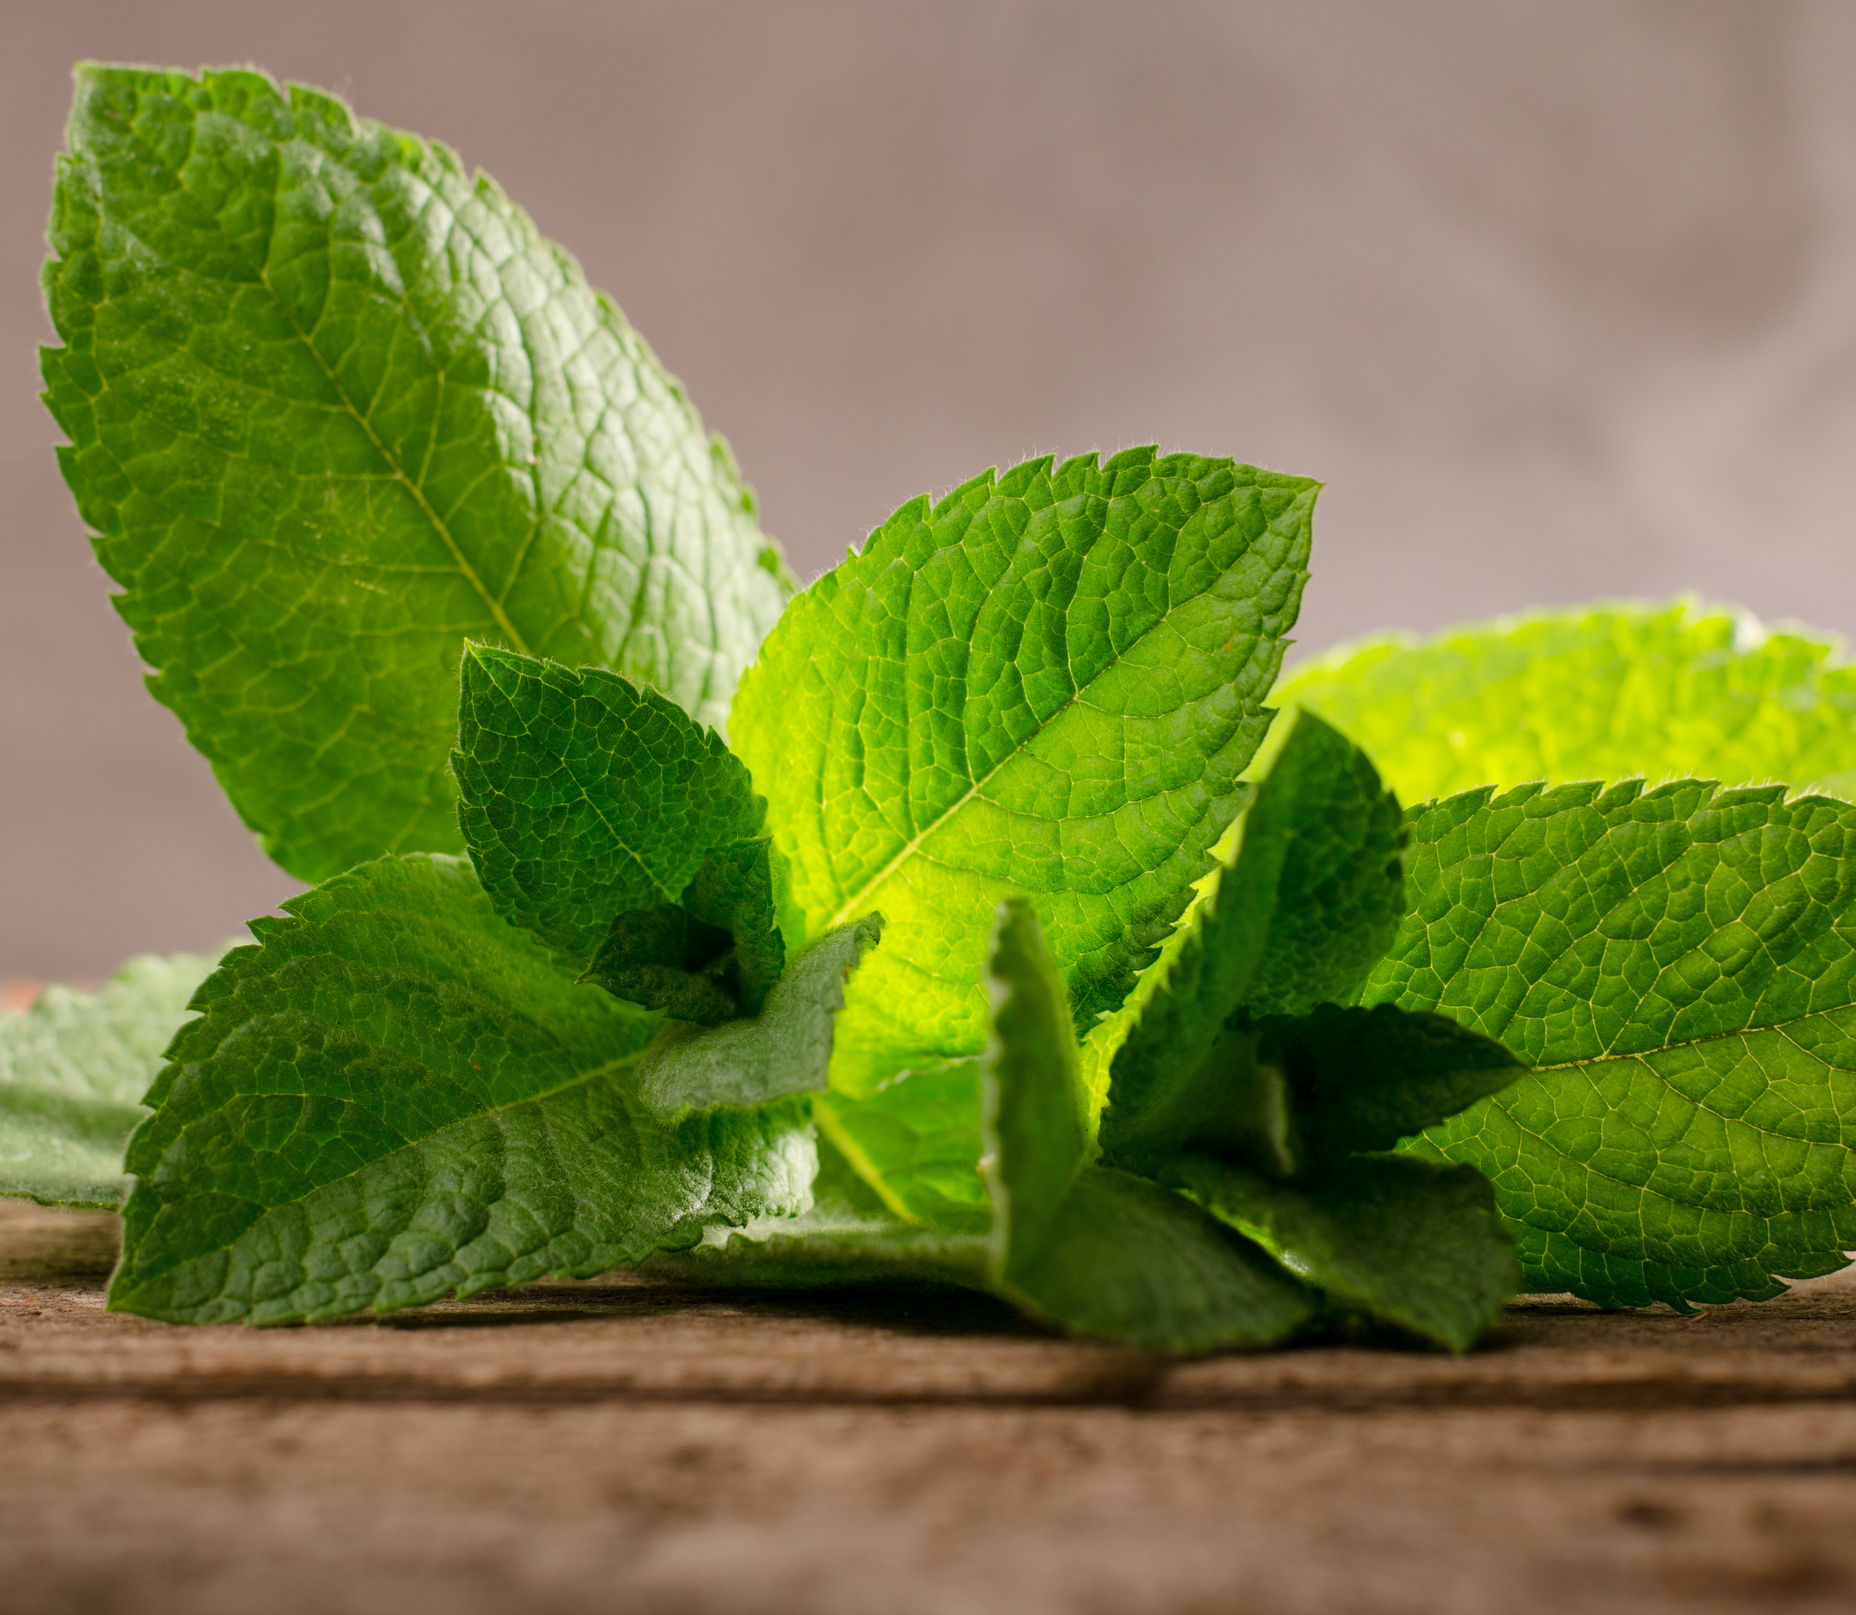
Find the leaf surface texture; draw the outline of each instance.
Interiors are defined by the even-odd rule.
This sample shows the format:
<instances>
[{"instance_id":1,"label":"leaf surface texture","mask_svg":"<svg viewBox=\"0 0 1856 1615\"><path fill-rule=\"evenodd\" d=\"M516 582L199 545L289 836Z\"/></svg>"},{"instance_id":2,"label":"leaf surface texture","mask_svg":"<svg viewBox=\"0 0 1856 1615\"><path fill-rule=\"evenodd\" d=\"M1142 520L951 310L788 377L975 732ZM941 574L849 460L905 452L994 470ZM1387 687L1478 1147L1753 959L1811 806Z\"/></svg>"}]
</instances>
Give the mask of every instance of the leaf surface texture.
<instances>
[{"instance_id":1,"label":"leaf surface texture","mask_svg":"<svg viewBox=\"0 0 1856 1615\"><path fill-rule=\"evenodd\" d=\"M316 881L385 851L461 851L447 762L455 727L459 649L471 637L574 665L606 665L658 687L701 720L723 723L738 674L780 612L787 574L728 455L626 320L498 188L442 146L359 119L334 98L246 71L184 75L90 64L79 69L66 156L60 158L44 286L62 347L43 351L47 403L70 440L60 459L159 698L173 709L271 855L298 877Z\"/></svg>"},{"instance_id":2,"label":"leaf surface texture","mask_svg":"<svg viewBox=\"0 0 1856 1615\"><path fill-rule=\"evenodd\" d=\"M1606 1304L1688 1303L1773 1296L1777 1278L1833 1271L1856 1235L1856 865L1856 807L1821 796L1786 800L1783 786L1722 791L1711 782L1679 781L1648 791L1636 781L1468 792L1411 813L1407 877L1414 909L1362 997L1443 1014L1502 1043L1537 1068L1510 1087L1426 1132L1414 1149L1478 1166L1494 1181L1501 1210L1516 1225L1527 1284L1536 1290L1571 1290Z\"/></svg>"},{"instance_id":3,"label":"leaf surface texture","mask_svg":"<svg viewBox=\"0 0 1856 1615\"><path fill-rule=\"evenodd\" d=\"M852 985L840 1030L833 1085L859 1098L921 1057L977 1054L985 1040L986 998L980 985L992 909L1006 895L1032 895L1080 1023L1117 1004L1187 901L1239 799L1238 780L1269 720L1263 704L1301 598L1316 484L1223 461L1131 450L1109 459L1039 460L974 479L932 507L925 498L904 506L851 558L793 602L740 687L730 737L769 801L769 825L791 873L783 926L790 942L879 908L887 919L884 947Z\"/></svg>"},{"instance_id":4,"label":"leaf surface texture","mask_svg":"<svg viewBox=\"0 0 1856 1615\"><path fill-rule=\"evenodd\" d=\"M803 1099L662 1117L640 1089L639 1058L661 1020L574 980L535 938L496 916L465 860L415 855L369 863L290 902L290 919L253 922L259 945L234 951L198 995L203 1015L184 1029L150 1101L160 1108L132 1139L127 1166L139 1179L125 1211L125 1252L110 1292L110 1306L176 1321L290 1321L411 1305L550 1275L587 1276L698 1240L709 1224L800 1212L807 1204L816 1157Z\"/></svg>"}]
</instances>

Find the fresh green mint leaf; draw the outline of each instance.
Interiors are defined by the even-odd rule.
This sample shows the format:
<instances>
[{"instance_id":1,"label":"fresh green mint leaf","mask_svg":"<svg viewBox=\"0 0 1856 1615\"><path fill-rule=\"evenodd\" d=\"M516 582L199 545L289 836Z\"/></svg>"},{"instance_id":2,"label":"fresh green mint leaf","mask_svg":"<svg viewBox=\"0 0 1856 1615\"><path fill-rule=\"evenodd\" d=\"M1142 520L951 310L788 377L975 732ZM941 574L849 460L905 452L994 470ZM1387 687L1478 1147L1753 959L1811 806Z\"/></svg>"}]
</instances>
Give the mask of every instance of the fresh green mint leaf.
<instances>
[{"instance_id":1,"label":"fresh green mint leaf","mask_svg":"<svg viewBox=\"0 0 1856 1615\"><path fill-rule=\"evenodd\" d=\"M1158 1350L1197 1352L1278 1345L1316 1317L1317 1296L1294 1280L1253 1243L1234 1235L1186 1197L1130 1174L1094 1165L1081 1168L1039 1248L1017 1260L1003 1292L1033 1314L1069 1332L1118 1338Z\"/></svg>"},{"instance_id":2,"label":"fresh green mint leaf","mask_svg":"<svg viewBox=\"0 0 1856 1615\"><path fill-rule=\"evenodd\" d=\"M579 980L604 987L616 996L693 1025L712 1026L737 1018L743 1012L737 992L731 991L726 972L733 956L734 938L729 931L701 922L680 906L670 905L622 913L612 924L606 941Z\"/></svg>"},{"instance_id":3,"label":"fresh green mint leaf","mask_svg":"<svg viewBox=\"0 0 1856 1615\"><path fill-rule=\"evenodd\" d=\"M1856 1160L1846 1119L1856 1114L1856 807L1818 796L1787 800L1783 786L1722 791L1711 782L1680 781L1649 790L1632 781L1469 792L1411 813L1407 877L1414 909L1363 993L1364 1002L1441 1013L1513 1050L1537 1069L1414 1142L1417 1153L1471 1163L1487 1174L1515 1231L1529 1288L1576 1292L1608 1306L1763 1298L1779 1291L1778 1277L1833 1270L1856 1243Z\"/></svg>"},{"instance_id":4,"label":"fresh green mint leaf","mask_svg":"<svg viewBox=\"0 0 1856 1615\"><path fill-rule=\"evenodd\" d=\"M1087 1164L1086 1100L1062 981L1029 901L1016 898L999 906L987 967L992 1032L981 1060L985 1170L994 1212L992 1247L996 1288L1026 1309L1065 1330L1115 1337L1164 1350L1202 1350L1276 1343L1308 1320L1315 1309L1311 1294L1185 1199L1129 1174Z\"/></svg>"},{"instance_id":5,"label":"fresh green mint leaf","mask_svg":"<svg viewBox=\"0 0 1856 1615\"><path fill-rule=\"evenodd\" d=\"M42 1204L117 1209L130 1187L123 1171L123 1146L146 1112L141 1102L162 1064L161 1054L186 1017L189 1000L216 963L217 955L140 956L128 962L92 994L51 985L23 1014L0 1013L0 1195L28 1197Z\"/></svg>"},{"instance_id":6,"label":"fresh green mint leaf","mask_svg":"<svg viewBox=\"0 0 1856 1615\"><path fill-rule=\"evenodd\" d=\"M718 974L738 1006L738 1013L757 1014L786 965L787 949L777 922L775 893L779 884L771 838L765 836L712 847L682 897L682 907L698 923L728 934L732 945ZM703 968L716 971L713 962Z\"/></svg>"},{"instance_id":7,"label":"fresh green mint leaf","mask_svg":"<svg viewBox=\"0 0 1856 1615\"><path fill-rule=\"evenodd\" d=\"M159 1108L131 1139L127 1167L139 1179L125 1210L125 1254L110 1291L111 1307L173 1321L283 1322L412 1305L551 1275L588 1276L699 1240L707 1226L805 1210L816 1159L803 1098L663 1120L642 1089L640 1060L661 1019L582 985L536 937L498 917L464 859L413 855L368 863L289 902L289 918L253 922L257 945L234 950L194 998L201 1015L182 1029L148 1101Z\"/></svg>"},{"instance_id":8,"label":"fresh green mint leaf","mask_svg":"<svg viewBox=\"0 0 1856 1615\"><path fill-rule=\"evenodd\" d=\"M675 1121L690 1113L724 1107L748 1107L826 1087L835 1019L843 1003L845 981L882 935L881 916L869 916L819 938L797 954L770 993L760 1014L708 1027L669 1027L638 1060L638 1091L655 1115Z\"/></svg>"},{"instance_id":9,"label":"fresh green mint leaf","mask_svg":"<svg viewBox=\"0 0 1856 1615\"><path fill-rule=\"evenodd\" d=\"M567 957L583 964L600 950L617 916L678 903L714 846L759 834L762 811L747 771L713 730L694 722L668 698L627 678L599 668L573 668L473 644L464 651L455 771L460 795L459 819L483 888L503 916L530 929Z\"/></svg>"},{"instance_id":10,"label":"fresh green mint leaf","mask_svg":"<svg viewBox=\"0 0 1856 1615\"><path fill-rule=\"evenodd\" d=\"M993 1006L991 1039L981 1060L983 1157L1004 1276L1012 1279L1023 1256L1039 1251L1088 1151L1087 1107L1065 988L1029 901L1018 897L999 905L987 965L987 988Z\"/></svg>"},{"instance_id":11,"label":"fresh green mint leaf","mask_svg":"<svg viewBox=\"0 0 1856 1615\"><path fill-rule=\"evenodd\" d=\"M1527 1067L1501 1044L1440 1015L1405 1011L1383 1002L1371 1008L1319 1006L1306 1018L1263 1021L1258 1028L1257 1061L1284 1071L1302 1144L1313 1163L1333 1166L1352 1154L1390 1150L1405 1138L1441 1122L1518 1079Z\"/></svg>"},{"instance_id":12,"label":"fresh green mint leaf","mask_svg":"<svg viewBox=\"0 0 1856 1615\"><path fill-rule=\"evenodd\" d=\"M286 870L313 882L386 851L462 851L447 760L456 729L458 652L472 638L570 665L604 665L659 688L700 721L722 724L739 674L778 615L791 583L728 454L626 320L499 189L444 147L357 118L337 99L249 72L185 74L83 65L58 176L43 285L62 346L42 353L47 402L70 441L60 459L159 698L177 713L243 817Z\"/></svg>"},{"instance_id":13,"label":"fresh green mint leaf","mask_svg":"<svg viewBox=\"0 0 1856 1615\"><path fill-rule=\"evenodd\" d=\"M1838 646L1805 630L1769 632L1750 616L1679 602L1664 606L1609 605L1531 614L1447 631L1432 637L1388 636L1346 646L1291 670L1273 699L1320 713L1363 745L1405 802L1446 795L1488 782L1504 788L1532 780L1704 777L1735 783L1785 779L1797 786L1856 795L1856 668L1842 662Z\"/></svg>"},{"instance_id":14,"label":"fresh green mint leaf","mask_svg":"<svg viewBox=\"0 0 1856 1615\"><path fill-rule=\"evenodd\" d=\"M977 1056L923 1061L899 1072L870 1096L858 1098L835 1091L814 1101L814 1114L821 1138L821 1158L845 1161L880 1202L883 1212L905 1226L970 1236L987 1236L992 1224L990 1203L981 1172L981 1086Z\"/></svg>"},{"instance_id":15,"label":"fresh green mint leaf","mask_svg":"<svg viewBox=\"0 0 1856 1615\"><path fill-rule=\"evenodd\" d=\"M1291 1185L1200 1155L1188 1155L1166 1177L1233 1228L1274 1255L1289 1272L1383 1321L1408 1329L1460 1354L1496 1322L1520 1280L1513 1239L1496 1212L1490 1182L1471 1168L1385 1155L1362 1155L1311 1181Z\"/></svg>"},{"instance_id":16,"label":"fresh green mint leaf","mask_svg":"<svg viewBox=\"0 0 1856 1615\"><path fill-rule=\"evenodd\" d=\"M1317 717L1298 714L1243 818L1236 848L1192 918L1190 929L1114 1057L1099 1137L1106 1160L1141 1171L1152 1154L1196 1148L1288 1176L1298 1168L1287 1091L1279 1068L1257 1062L1249 1017L1303 1013L1317 1001L1352 998L1396 932L1404 902L1398 852L1404 838L1397 805L1357 747Z\"/></svg>"},{"instance_id":17,"label":"fresh green mint leaf","mask_svg":"<svg viewBox=\"0 0 1856 1615\"><path fill-rule=\"evenodd\" d=\"M880 907L888 922L883 948L852 984L839 1028L833 1087L859 1099L923 1058L977 1054L986 1039L987 1005L981 982L992 907L1008 894L1034 897L1080 1024L1117 1005L1180 911L1240 802L1239 780L1270 718L1263 703L1301 599L1316 483L1230 463L1141 449L985 473L931 506L925 498L904 506L851 557L793 601L743 681L731 717L731 740L769 800L769 827L791 870L782 927L792 943Z\"/></svg>"}]
</instances>

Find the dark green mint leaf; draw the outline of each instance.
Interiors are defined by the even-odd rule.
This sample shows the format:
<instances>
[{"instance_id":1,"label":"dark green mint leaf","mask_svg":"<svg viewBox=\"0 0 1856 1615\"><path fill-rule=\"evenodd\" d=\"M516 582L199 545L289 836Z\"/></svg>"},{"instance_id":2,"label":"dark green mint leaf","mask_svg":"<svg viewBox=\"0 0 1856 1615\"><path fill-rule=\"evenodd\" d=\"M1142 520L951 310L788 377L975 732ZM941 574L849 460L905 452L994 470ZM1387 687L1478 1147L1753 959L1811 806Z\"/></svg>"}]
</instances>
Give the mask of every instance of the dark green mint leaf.
<instances>
[{"instance_id":1,"label":"dark green mint leaf","mask_svg":"<svg viewBox=\"0 0 1856 1615\"><path fill-rule=\"evenodd\" d=\"M1138 1177L1097 1166L1082 1167L1037 1249L1017 1258L1001 1291L1039 1317L1067 1331L1118 1338L1163 1351L1206 1351L1278 1344L1313 1318L1317 1300L1256 1246L1232 1234L1185 1197Z\"/></svg>"},{"instance_id":2,"label":"dark green mint leaf","mask_svg":"<svg viewBox=\"0 0 1856 1615\"><path fill-rule=\"evenodd\" d=\"M791 942L880 907L890 921L883 950L853 983L839 1030L834 1087L859 1098L922 1058L978 1054L987 1033L981 980L992 906L1014 892L1033 895L1081 1023L1115 1006L1183 906L1239 802L1238 780L1269 721L1263 703L1304 583L1315 483L1221 461L1138 450L983 474L934 505L914 500L789 607L736 696L731 739L769 799L769 826L792 871L782 926Z\"/></svg>"},{"instance_id":3,"label":"dark green mint leaf","mask_svg":"<svg viewBox=\"0 0 1856 1615\"><path fill-rule=\"evenodd\" d=\"M528 927L577 964L594 958L619 915L677 904L713 847L759 834L762 809L746 770L716 735L655 691L600 668L571 668L474 644L465 650L455 769L460 793L459 820L484 889L503 916Z\"/></svg>"},{"instance_id":4,"label":"dark green mint leaf","mask_svg":"<svg viewBox=\"0 0 1856 1615\"><path fill-rule=\"evenodd\" d=\"M1197 1148L1283 1175L1296 1169L1287 1094L1278 1069L1257 1063L1246 1017L1301 1012L1322 999L1352 997L1396 931L1404 900L1398 857L1403 834L1394 802L1359 749L1317 718L1299 715L1245 814L1236 851L1194 912L1189 929L1114 1056L1100 1136L1105 1159L1141 1171L1152 1154Z\"/></svg>"},{"instance_id":5,"label":"dark green mint leaf","mask_svg":"<svg viewBox=\"0 0 1856 1615\"><path fill-rule=\"evenodd\" d=\"M125 1256L111 1286L110 1306L170 1320L279 1322L406 1306L551 1275L585 1276L698 1240L708 1225L803 1210L816 1161L803 1099L660 1121L640 1090L639 1057L661 1020L576 982L535 937L497 917L465 860L420 856L377 860L291 901L288 919L253 922L259 945L234 950L194 999L203 1014L181 1030L149 1101L159 1108L131 1140L127 1166L139 1179L125 1210Z\"/></svg>"},{"instance_id":6,"label":"dark green mint leaf","mask_svg":"<svg viewBox=\"0 0 1856 1615\"><path fill-rule=\"evenodd\" d=\"M760 1014L708 1027L669 1027L639 1059L637 1081L643 1101L659 1116L676 1121L692 1111L753 1106L826 1086L835 1018L843 1003L846 979L882 935L882 917L869 916L817 939L797 954L770 993Z\"/></svg>"},{"instance_id":7,"label":"dark green mint leaf","mask_svg":"<svg viewBox=\"0 0 1856 1615\"><path fill-rule=\"evenodd\" d=\"M1404 1011L1384 1002L1370 1009L1323 1005L1299 1020L1268 1020L1259 1025L1258 1061L1282 1068L1287 1077L1300 1138L1313 1162L1332 1165L1352 1153L1390 1150L1403 1139L1440 1122L1517 1080L1527 1067L1497 1041L1467 1030L1442 1015Z\"/></svg>"},{"instance_id":8,"label":"dark green mint leaf","mask_svg":"<svg viewBox=\"0 0 1856 1615\"><path fill-rule=\"evenodd\" d=\"M787 948L777 922L775 894L779 883L773 863L777 856L770 837L731 842L712 848L682 897L682 907L697 921L728 933L733 943L725 972L743 1014L757 1014L785 966Z\"/></svg>"},{"instance_id":9,"label":"dark green mint leaf","mask_svg":"<svg viewBox=\"0 0 1856 1615\"><path fill-rule=\"evenodd\" d=\"M1416 1332L1460 1354L1500 1318L1503 1307L1520 1282L1514 1242L1495 1209L1490 1184L1478 1171L1395 1156L1361 1155L1308 1182L1287 1185L1201 1155L1187 1155L1166 1176L1221 1219L1274 1255L1289 1271L1380 1319Z\"/></svg>"},{"instance_id":10,"label":"dark green mint leaf","mask_svg":"<svg viewBox=\"0 0 1856 1615\"><path fill-rule=\"evenodd\" d=\"M498 188L445 148L355 117L340 101L249 72L184 74L84 65L59 170L44 285L62 347L43 352L48 405L70 440L60 459L161 700L174 709L271 855L300 878L318 880L387 850L461 851L447 761L455 730L458 651L472 637L573 665L602 664L657 686L698 719L720 725L739 673L778 614L789 585L730 458L625 319Z\"/></svg>"},{"instance_id":11,"label":"dark green mint leaf","mask_svg":"<svg viewBox=\"0 0 1856 1615\"><path fill-rule=\"evenodd\" d=\"M1846 795L1856 793L1856 668L1842 662L1839 645L1805 631L1770 633L1744 612L1703 611L1690 600L1663 606L1608 605L1526 615L1444 632L1427 639L1396 635L1346 646L1292 670L1273 699L1321 713L1365 747L1407 803L1488 783L1697 776L1737 783L1782 779Z\"/></svg>"},{"instance_id":12,"label":"dark green mint leaf","mask_svg":"<svg viewBox=\"0 0 1856 1615\"><path fill-rule=\"evenodd\" d=\"M1477 1165L1494 1181L1499 1207L1514 1222L1528 1286L1577 1292L1605 1304L1687 1303L1776 1294L1774 1276L1831 1270L1856 1243L1856 1157L1846 1119L1856 1114L1856 807L1822 797L1786 800L1783 787L1721 791L1710 782L1680 781L1648 791L1633 782L1471 792L1413 812L1407 872L1414 910L1363 994L1365 1001L1440 1012L1505 1044L1537 1068L1491 1098L1428 1130L1412 1149Z\"/></svg>"},{"instance_id":13,"label":"dark green mint leaf","mask_svg":"<svg viewBox=\"0 0 1856 1615\"><path fill-rule=\"evenodd\" d=\"M117 1209L130 1186L123 1172L124 1145L135 1126L147 1113L141 1102L162 1064L161 1053L185 1019L189 1001L218 958L210 955L141 956L128 962L93 994L48 986L24 1014L0 1014L0 1195L21 1196L46 1204Z\"/></svg>"},{"instance_id":14,"label":"dark green mint leaf","mask_svg":"<svg viewBox=\"0 0 1856 1615\"><path fill-rule=\"evenodd\" d=\"M599 985L621 998L693 1025L714 1026L743 1014L738 991L729 976L735 942L731 932L701 922L682 908L674 905L623 913L612 924L607 939L579 980Z\"/></svg>"}]
</instances>

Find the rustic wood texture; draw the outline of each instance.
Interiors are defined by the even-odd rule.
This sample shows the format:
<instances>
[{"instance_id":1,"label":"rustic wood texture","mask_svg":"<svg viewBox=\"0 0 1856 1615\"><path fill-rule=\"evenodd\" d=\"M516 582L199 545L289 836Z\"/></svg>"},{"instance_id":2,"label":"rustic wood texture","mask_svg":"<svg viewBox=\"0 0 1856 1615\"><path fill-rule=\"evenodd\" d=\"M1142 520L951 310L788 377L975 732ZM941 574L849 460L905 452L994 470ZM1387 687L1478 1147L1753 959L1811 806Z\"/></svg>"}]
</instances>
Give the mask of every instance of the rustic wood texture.
<instances>
[{"instance_id":1,"label":"rustic wood texture","mask_svg":"<svg viewBox=\"0 0 1856 1615\"><path fill-rule=\"evenodd\" d=\"M930 1291L748 1298L633 1279L552 1285L376 1320L307 1329L178 1329L102 1312L115 1220L0 1203L0 1608L44 1615L217 1615L221 1612L716 1612L720 1615L1210 1614L1515 1615L1578 1612L1848 1611L1856 1587L1856 1284L1824 1279L1772 1304L1679 1316L1605 1314L1568 1300L1517 1304L1489 1345L1463 1360L1361 1343L1186 1363L1047 1336L979 1297Z\"/></svg>"}]
</instances>

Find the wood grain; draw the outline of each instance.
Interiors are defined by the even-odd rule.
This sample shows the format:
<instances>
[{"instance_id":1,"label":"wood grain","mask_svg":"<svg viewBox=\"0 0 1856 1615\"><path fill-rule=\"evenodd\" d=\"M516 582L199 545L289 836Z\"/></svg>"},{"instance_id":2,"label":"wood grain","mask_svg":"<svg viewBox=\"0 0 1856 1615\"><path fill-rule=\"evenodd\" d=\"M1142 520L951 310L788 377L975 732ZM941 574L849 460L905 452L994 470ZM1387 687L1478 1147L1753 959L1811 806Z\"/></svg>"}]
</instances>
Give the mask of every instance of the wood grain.
<instances>
[{"instance_id":1,"label":"wood grain","mask_svg":"<svg viewBox=\"0 0 1856 1615\"><path fill-rule=\"evenodd\" d=\"M226 1612L716 1611L720 1615L924 1615L1258 1611L1289 1615L1848 1610L1856 1594L1856 1290L1841 1278L1801 1285L1783 1301L1699 1315L1607 1314L1563 1299L1520 1303L1487 1346L1462 1361L1373 1341L1186 1363L1042 1334L979 1296L918 1290L749 1298L636 1277L547 1285L382 1319L305 1329L172 1328L102 1311L114 1219L0 1204L0 1610L210 1615Z\"/></svg>"}]
</instances>

